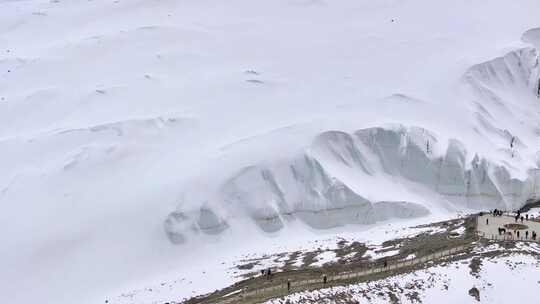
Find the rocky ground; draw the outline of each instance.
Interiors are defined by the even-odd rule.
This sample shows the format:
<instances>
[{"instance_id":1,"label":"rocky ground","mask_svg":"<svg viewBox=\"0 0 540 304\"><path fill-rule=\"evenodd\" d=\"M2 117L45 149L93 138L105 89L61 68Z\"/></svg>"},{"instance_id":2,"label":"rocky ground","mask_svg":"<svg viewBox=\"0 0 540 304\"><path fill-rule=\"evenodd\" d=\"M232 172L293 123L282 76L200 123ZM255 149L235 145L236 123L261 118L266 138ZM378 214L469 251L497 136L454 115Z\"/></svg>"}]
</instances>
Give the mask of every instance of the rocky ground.
<instances>
[{"instance_id":1,"label":"rocky ground","mask_svg":"<svg viewBox=\"0 0 540 304\"><path fill-rule=\"evenodd\" d=\"M312 291L299 292L285 297L268 301L267 304L344 303L448 303L449 298L453 304L462 300L466 303L482 302L491 303L508 303L516 293L520 293L523 299L531 299L535 296L530 290L536 290L540 285L539 275L540 257L540 246L535 243L509 243L505 245L491 242L479 242L471 252L454 260L431 264L426 267L409 272L369 282L334 287Z\"/></svg>"}]
</instances>

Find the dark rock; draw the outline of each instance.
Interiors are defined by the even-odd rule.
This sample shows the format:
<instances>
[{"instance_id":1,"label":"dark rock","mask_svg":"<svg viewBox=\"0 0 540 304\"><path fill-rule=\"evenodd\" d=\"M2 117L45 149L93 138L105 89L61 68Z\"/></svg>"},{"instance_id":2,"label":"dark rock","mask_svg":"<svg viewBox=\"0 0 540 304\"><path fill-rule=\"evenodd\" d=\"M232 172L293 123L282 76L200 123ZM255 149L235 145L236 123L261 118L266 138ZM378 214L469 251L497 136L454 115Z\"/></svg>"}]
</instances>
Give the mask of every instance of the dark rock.
<instances>
[{"instance_id":1,"label":"dark rock","mask_svg":"<svg viewBox=\"0 0 540 304\"><path fill-rule=\"evenodd\" d=\"M473 297L478 301L480 301L480 291L475 287L472 288L468 291L469 295Z\"/></svg>"}]
</instances>

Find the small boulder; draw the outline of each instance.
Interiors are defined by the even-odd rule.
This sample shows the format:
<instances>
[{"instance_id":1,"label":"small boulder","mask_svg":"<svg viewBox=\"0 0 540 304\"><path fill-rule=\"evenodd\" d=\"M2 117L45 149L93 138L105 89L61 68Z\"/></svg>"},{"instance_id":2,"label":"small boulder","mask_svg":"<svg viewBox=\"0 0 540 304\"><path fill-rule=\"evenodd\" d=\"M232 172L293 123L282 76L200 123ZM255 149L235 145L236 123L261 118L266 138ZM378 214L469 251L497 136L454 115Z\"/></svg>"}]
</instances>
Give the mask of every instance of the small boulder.
<instances>
[{"instance_id":1,"label":"small boulder","mask_svg":"<svg viewBox=\"0 0 540 304\"><path fill-rule=\"evenodd\" d=\"M473 297L478 301L480 301L480 291L475 287L472 288L468 291L469 295Z\"/></svg>"}]
</instances>

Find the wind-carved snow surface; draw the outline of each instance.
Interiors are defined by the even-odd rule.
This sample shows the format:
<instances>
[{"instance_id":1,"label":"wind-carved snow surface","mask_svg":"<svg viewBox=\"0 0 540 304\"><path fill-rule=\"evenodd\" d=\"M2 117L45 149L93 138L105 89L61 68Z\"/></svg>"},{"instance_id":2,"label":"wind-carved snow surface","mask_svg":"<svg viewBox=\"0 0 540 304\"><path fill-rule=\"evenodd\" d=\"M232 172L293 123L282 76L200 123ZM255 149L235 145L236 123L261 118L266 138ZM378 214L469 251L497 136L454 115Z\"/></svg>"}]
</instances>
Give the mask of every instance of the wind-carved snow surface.
<instances>
[{"instance_id":1,"label":"wind-carved snow surface","mask_svg":"<svg viewBox=\"0 0 540 304\"><path fill-rule=\"evenodd\" d=\"M508 143L513 143L505 149L512 157L520 157L519 150L528 145L535 145L529 139L540 134L540 122L522 119L531 117L530 109L538 106L538 101L540 80L539 55L536 48L525 48L510 53L500 58L475 66L469 70L465 77L478 99L477 104L478 110L477 114L480 131ZM517 130L511 122L517 120L521 120L521 128Z\"/></svg>"}]
</instances>

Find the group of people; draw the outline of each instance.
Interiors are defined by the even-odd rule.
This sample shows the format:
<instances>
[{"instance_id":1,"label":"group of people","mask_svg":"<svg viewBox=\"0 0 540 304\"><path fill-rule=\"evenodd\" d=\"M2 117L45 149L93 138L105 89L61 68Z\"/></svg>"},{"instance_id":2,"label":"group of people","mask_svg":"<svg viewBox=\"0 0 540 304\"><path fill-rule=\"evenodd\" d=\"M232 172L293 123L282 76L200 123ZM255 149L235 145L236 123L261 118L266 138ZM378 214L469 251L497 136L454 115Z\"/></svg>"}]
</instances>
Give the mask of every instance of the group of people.
<instances>
[{"instance_id":1,"label":"group of people","mask_svg":"<svg viewBox=\"0 0 540 304\"><path fill-rule=\"evenodd\" d=\"M537 235L535 231L532 231L531 235L531 239L534 240L536 240ZM527 231L529 230L525 231L525 239L529 239L529 231ZM517 234L518 239L520 236L520 232L518 229Z\"/></svg>"},{"instance_id":2,"label":"group of people","mask_svg":"<svg viewBox=\"0 0 540 304\"><path fill-rule=\"evenodd\" d=\"M518 211L515 217L514 216L515 222L518 222L518 220L522 220L521 221L522 224L524 220L528 221L529 219L529 215L527 214L526 213L525 217L521 215L521 211Z\"/></svg>"},{"instance_id":3,"label":"group of people","mask_svg":"<svg viewBox=\"0 0 540 304\"><path fill-rule=\"evenodd\" d=\"M268 280L270 280L272 276L272 272L271 268L266 268L268 269L262 269L261 272L261 276L263 276Z\"/></svg>"},{"instance_id":4,"label":"group of people","mask_svg":"<svg viewBox=\"0 0 540 304\"><path fill-rule=\"evenodd\" d=\"M491 214L494 216L503 216L503 211L501 210L495 209L491 211Z\"/></svg>"},{"instance_id":5,"label":"group of people","mask_svg":"<svg viewBox=\"0 0 540 304\"><path fill-rule=\"evenodd\" d=\"M512 232L507 232L506 228L499 227L498 230L499 235L508 235L512 237L515 235L518 239L522 236L520 230L514 230L512 234ZM537 233L534 231L533 230L530 234L528 230L526 231L525 232L525 239L529 239L529 235L531 236L530 240L536 240L537 236Z\"/></svg>"},{"instance_id":6,"label":"group of people","mask_svg":"<svg viewBox=\"0 0 540 304\"><path fill-rule=\"evenodd\" d=\"M511 231L507 231L508 228L502 227L498 227L498 235L506 235L512 238L516 237L518 239L524 235L518 229ZM533 220L533 217L529 218L529 214L522 215L521 210L518 210L514 217L516 224L519 220L522 224L525 221L529 221L529 219ZM537 235L536 231L531 231L530 233L527 229L524 236L526 240L530 239L535 241L537 239ZM496 209L490 211L491 215L496 217L497 216L503 216L504 211ZM489 225L489 216L486 220L486 225Z\"/></svg>"},{"instance_id":7,"label":"group of people","mask_svg":"<svg viewBox=\"0 0 540 304\"><path fill-rule=\"evenodd\" d=\"M519 215L516 215L514 218L516 223L517 222L518 222L520 219L522 224L524 220L524 217ZM527 221L528 219L528 214L527 216Z\"/></svg>"},{"instance_id":8,"label":"group of people","mask_svg":"<svg viewBox=\"0 0 540 304\"><path fill-rule=\"evenodd\" d=\"M529 220L529 214L522 215L521 210L518 210L514 216L515 222L521 221L522 223ZM505 211L497 209L494 209L490 211L491 215L496 217L497 216L503 216ZM485 222L488 224L489 221ZM531 218L532 219L533 219L532 215Z\"/></svg>"}]
</instances>

